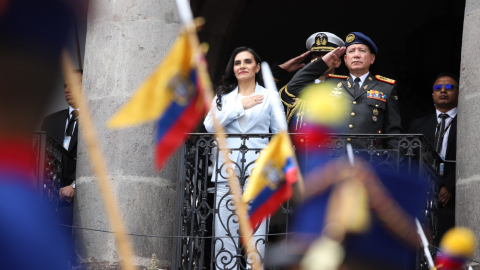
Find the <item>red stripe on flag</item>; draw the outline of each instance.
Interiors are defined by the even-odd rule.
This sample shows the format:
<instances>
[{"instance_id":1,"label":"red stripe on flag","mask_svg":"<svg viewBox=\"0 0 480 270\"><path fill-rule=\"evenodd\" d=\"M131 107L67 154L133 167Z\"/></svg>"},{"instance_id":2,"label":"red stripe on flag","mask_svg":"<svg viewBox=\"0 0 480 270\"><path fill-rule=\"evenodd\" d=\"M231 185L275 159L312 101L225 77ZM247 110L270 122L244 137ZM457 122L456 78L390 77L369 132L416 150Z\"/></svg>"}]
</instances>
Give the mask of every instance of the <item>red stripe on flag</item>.
<instances>
[{"instance_id":1,"label":"red stripe on flag","mask_svg":"<svg viewBox=\"0 0 480 270\"><path fill-rule=\"evenodd\" d=\"M198 99L204 97L199 93L196 98L190 102L189 106L188 106L177 120L175 124L170 129L157 143L156 148L156 157L155 164L157 169L161 169L163 165L170 156L184 141L187 136L186 132L187 133L191 131L198 123L199 119L203 117L205 111L205 107L198 111ZM165 117L166 115L162 116Z\"/></svg>"},{"instance_id":2,"label":"red stripe on flag","mask_svg":"<svg viewBox=\"0 0 480 270\"><path fill-rule=\"evenodd\" d=\"M261 207L258 208L255 212L251 214L250 219L251 224L253 229L262 221L264 217L270 214L277 209L279 205L291 197L292 193L292 185L286 182L283 186L276 191L268 200L263 203Z\"/></svg>"},{"instance_id":3,"label":"red stripe on flag","mask_svg":"<svg viewBox=\"0 0 480 270\"><path fill-rule=\"evenodd\" d=\"M5 177L0 179L0 182L9 181L25 180L25 184L31 185L35 185L36 183L30 172L35 169L37 160L36 159L35 153L29 143L31 139L29 138L24 140L18 139L12 139L4 138L0 143L0 169L4 175L11 174L19 177ZM43 166L43 163L38 165Z\"/></svg>"},{"instance_id":4,"label":"red stripe on flag","mask_svg":"<svg viewBox=\"0 0 480 270\"><path fill-rule=\"evenodd\" d=\"M285 181L288 182L286 183L291 185L294 184L296 181L297 183L297 172L296 168L292 168L288 170L285 175Z\"/></svg>"}]
</instances>

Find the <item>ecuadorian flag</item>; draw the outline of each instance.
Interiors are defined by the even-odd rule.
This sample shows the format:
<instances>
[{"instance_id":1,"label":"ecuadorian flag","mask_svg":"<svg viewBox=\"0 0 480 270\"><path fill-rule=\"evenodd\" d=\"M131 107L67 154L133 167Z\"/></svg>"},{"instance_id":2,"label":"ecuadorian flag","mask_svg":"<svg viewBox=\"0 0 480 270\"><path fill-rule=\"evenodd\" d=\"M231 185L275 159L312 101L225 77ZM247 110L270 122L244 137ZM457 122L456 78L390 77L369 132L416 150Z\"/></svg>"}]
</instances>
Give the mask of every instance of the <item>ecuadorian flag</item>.
<instances>
[{"instance_id":1,"label":"ecuadorian flag","mask_svg":"<svg viewBox=\"0 0 480 270\"><path fill-rule=\"evenodd\" d=\"M112 128L118 128L131 126L157 120L157 128L155 137L156 147L156 158L155 162L157 169L161 167L172 153L183 143L188 134L206 114L206 108L203 94L205 82L201 80L196 68L198 61L205 61L203 57L195 61L193 52L189 42L187 33L183 33L177 40L164 60L154 73L143 83L128 103L108 121L108 126Z\"/></svg>"},{"instance_id":2,"label":"ecuadorian flag","mask_svg":"<svg viewBox=\"0 0 480 270\"><path fill-rule=\"evenodd\" d=\"M292 186L297 180L297 169L294 154L290 140L287 133L282 131L273 138L266 149L260 155L256 162L257 164L253 171L242 198L245 204L253 200L250 211L250 219L253 229L267 216L275 212L280 206L284 202L290 198L292 194Z\"/></svg>"}]
</instances>

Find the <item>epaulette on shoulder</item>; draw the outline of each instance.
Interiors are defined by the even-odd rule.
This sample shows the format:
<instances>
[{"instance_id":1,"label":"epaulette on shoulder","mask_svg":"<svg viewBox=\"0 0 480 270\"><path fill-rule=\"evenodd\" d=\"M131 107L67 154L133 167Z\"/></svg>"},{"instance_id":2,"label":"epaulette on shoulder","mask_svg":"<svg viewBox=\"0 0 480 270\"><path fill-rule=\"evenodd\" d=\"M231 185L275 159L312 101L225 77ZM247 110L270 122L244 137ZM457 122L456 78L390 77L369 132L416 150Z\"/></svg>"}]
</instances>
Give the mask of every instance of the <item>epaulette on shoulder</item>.
<instances>
[{"instance_id":1,"label":"epaulette on shoulder","mask_svg":"<svg viewBox=\"0 0 480 270\"><path fill-rule=\"evenodd\" d=\"M332 74L328 74L328 77L333 78L347 79L348 77L349 76L340 75Z\"/></svg>"},{"instance_id":2,"label":"epaulette on shoulder","mask_svg":"<svg viewBox=\"0 0 480 270\"><path fill-rule=\"evenodd\" d=\"M375 77L377 80L391 84L395 84L396 80L391 79L378 75L375 76Z\"/></svg>"}]
</instances>

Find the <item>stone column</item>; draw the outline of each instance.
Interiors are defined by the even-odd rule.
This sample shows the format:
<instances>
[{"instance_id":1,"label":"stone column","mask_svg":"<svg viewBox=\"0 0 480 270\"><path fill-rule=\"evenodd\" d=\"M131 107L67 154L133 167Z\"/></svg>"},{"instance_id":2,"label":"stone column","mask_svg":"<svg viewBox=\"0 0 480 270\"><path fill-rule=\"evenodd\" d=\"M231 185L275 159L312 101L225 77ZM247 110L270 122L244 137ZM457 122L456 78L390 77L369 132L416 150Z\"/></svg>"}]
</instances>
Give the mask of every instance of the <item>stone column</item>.
<instances>
[{"instance_id":1,"label":"stone column","mask_svg":"<svg viewBox=\"0 0 480 270\"><path fill-rule=\"evenodd\" d=\"M154 123L121 130L110 130L105 127L106 122L131 96L144 79L151 74L164 57L177 37L181 27L174 0L90 0L87 30L83 86L96 127L101 147L104 153L114 188L129 233L153 235L176 235L176 193L179 163L178 156L173 157L163 170L158 173L154 168L153 162L154 148ZM105 230L111 230L97 186L96 178L92 172L80 129L80 139L78 147L77 176L77 188L75 196L74 221L75 226ZM120 260L113 234L84 230L76 230L76 251L80 262L89 269L103 269L117 265ZM149 237L132 236L135 255L135 264L142 266L149 266L152 253L156 253L162 268L171 268L175 240Z\"/></svg>"},{"instance_id":2,"label":"stone column","mask_svg":"<svg viewBox=\"0 0 480 270\"><path fill-rule=\"evenodd\" d=\"M467 0L466 2L463 35L461 68L459 102L458 119L457 150L456 210L456 224L459 226L464 226L473 230L477 237L477 242L480 242L480 114L480 52L479 48L480 40L480 1L476 0ZM480 245L477 245L475 260L480 261ZM480 269L477 265L475 269Z\"/></svg>"}]
</instances>

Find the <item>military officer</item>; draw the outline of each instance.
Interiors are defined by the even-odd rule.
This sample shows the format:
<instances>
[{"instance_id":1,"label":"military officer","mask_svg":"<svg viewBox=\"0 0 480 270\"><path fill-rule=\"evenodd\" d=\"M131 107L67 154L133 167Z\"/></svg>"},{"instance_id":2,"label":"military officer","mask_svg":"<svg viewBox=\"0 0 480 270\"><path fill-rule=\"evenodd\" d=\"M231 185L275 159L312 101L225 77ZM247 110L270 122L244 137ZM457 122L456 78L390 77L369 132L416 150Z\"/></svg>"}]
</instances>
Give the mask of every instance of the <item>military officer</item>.
<instances>
[{"instance_id":1,"label":"military officer","mask_svg":"<svg viewBox=\"0 0 480 270\"><path fill-rule=\"evenodd\" d=\"M307 51L298 56L295 57L287 61L282 64L278 63L275 63L270 66L272 74L277 85L280 88L286 84L291 78L288 73L293 73L305 66L304 60L310 55L310 51Z\"/></svg>"},{"instance_id":2,"label":"military officer","mask_svg":"<svg viewBox=\"0 0 480 270\"><path fill-rule=\"evenodd\" d=\"M338 89L343 89L345 94L352 104L348 126L349 133L382 134L382 133L393 134L398 134L402 133L401 122L397 98L397 87L394 80L378 75L374 75L369 72L369 68L373 64L378 53L378 49L372 40L365 35L359 32L352 32L346 37L345 44L346 49L344 57L344 61L350 72L350 76L345 76L329 74L326 81L333 84ZM319 76L323 74L331 68L321 59L308 64L294 76L288 85L288 89L289 93L296 96L301 93L304 88ZM356 140L351 142L353 147L360 148L368 148L368 140ZM398 140L390 139L387 143L390 148L397 148L398 144Z\"/></svg>"},{"instance_id":3,"label":"military officer","mask_svg":"<svg viewBox=\"0 0 480 270\"><path fill-rule=\"evenodd\" d=\"M319 58L325 56L329 52L333 51L335 48L342 47L344 43L342 39L332 33L326 32L318 32L313 34L307 39L306 44L307 49L312 56L312 62L316 61ZM286 107L286 111L287 123L291 120L295 113L303 114L303 109L304 101L297 97L298 93L294 94L289 91L289 83L280 89L279 93L282 101ZM329 73L334 73L336 68L340 66L342 60L337 59L331 67L323 73L312 77L308 83L318 83L323 82ZM301 126L301 122L297 129L298 131Z\"/></svg>"}]
</instances>

